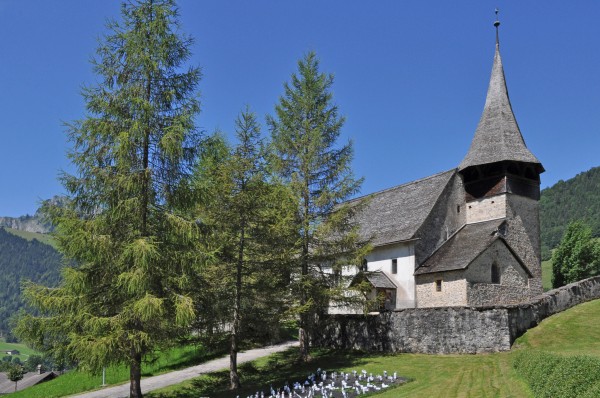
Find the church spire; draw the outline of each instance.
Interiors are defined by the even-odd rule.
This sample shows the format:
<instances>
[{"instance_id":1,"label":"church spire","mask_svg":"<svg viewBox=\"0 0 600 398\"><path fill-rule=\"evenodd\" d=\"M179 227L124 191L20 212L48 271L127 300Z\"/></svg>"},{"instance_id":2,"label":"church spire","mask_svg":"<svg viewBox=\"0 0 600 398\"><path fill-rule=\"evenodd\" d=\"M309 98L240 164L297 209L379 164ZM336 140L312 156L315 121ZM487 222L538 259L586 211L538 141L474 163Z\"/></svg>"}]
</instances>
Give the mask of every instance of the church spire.
<instances>
[{"instance_id":1,"label":"church spire","mask_svg":"<svg viewBox=\"0 0 600 398\"><path fill-rule=\"evenodd\" d=\"M484 109L469 150L459 166L460 171L473 166L480 166L493 163L508 161L533 164L537 172L542 173L544 169L540 162L529 150L526 146L514 115L509 98L499 49L498 28L500 23L497 19L494 23L496 30L496 46L491 76Z\"/></svg>"}]
</instances>

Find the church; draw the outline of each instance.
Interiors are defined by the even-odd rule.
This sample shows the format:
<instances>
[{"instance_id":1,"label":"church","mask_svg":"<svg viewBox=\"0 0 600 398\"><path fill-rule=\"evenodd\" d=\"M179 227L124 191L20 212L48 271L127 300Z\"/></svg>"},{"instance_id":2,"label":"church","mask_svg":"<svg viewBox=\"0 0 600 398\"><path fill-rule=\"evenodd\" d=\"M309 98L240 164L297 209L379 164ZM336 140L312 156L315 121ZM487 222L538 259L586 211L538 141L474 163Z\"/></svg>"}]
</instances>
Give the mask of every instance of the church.
<instances>
[{"instance_id":1,"label":"church","mask_svg":"<svg viewBox=\"0 0 600 398\"><path fill-rule=\"evenodd\" d=\"M488 306L518 303L542 293L539 209L540 175L545 169L527 147L510 104L500 51L498 36L499 21L496 21L496 44L492 70L484 108L469 149L457 168L368 195L364 209L356 216L362 237L371 238L372 250L351 283L366 282L371 286L370 298L379 298L379 310L455 306ZM341 309L330 308L330 313L346 312ZM347 204L359 203L364 197L352 200ZM349 268L343 273L357 273Z\"/></svg>"}]
</instances>

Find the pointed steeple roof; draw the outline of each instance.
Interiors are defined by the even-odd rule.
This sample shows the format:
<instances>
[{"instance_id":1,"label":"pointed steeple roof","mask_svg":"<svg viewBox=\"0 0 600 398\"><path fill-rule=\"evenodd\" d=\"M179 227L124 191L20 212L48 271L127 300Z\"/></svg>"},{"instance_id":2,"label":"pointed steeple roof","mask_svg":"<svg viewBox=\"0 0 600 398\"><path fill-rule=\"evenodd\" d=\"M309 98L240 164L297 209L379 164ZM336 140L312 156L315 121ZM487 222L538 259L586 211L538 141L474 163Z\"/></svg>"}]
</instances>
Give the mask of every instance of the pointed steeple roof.
<instances>
[{"instance_id":1,"label":"pointed steeple roof","mask_svg":"<svg viewBox=\"0 0 600 398\"><path fill-rule=\"evenodd\" d=\"M545 171L540 162L527 148L514 115L509 98L499 48L498 36L497 35L495 53L492 71L484 109L469 150L459 166L459 172L469 167L505 161L514 161L535 164L538 173ZM494 26L498 27L499 23L497 20Z\"/></svg>"}]
</instances>

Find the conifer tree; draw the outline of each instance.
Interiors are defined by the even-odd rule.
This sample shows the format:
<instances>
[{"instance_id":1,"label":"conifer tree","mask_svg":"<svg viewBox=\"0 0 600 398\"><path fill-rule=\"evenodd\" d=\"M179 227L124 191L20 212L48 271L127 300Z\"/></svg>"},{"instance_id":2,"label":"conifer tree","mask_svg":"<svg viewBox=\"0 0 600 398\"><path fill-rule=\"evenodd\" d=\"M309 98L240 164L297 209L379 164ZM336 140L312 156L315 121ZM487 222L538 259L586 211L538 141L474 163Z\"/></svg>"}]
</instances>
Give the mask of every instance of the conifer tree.
<instances>
[{"instance_id":1,"label":"conifer tree","mask_svg":"<svg viewBox=\"0 0 600 398\"><path fill-rule=\"evenodd\" d=\"M220 300L218 313L224 323L229 325L230 351L230 389L240 388L237 364L237 354L242 343L249 341L263 342L275 336L286 307L289 276L286 265L290 238L294 236L291 222L295 214L293 198L285 187L269 178L266 165L266 148L260 135L260 127L254 114L247 109L236 119L236 132L237 144L231 149L220 136L214 137L213 148L201 161L197 177L199 183L203 185L200 219L211 229L218 244L217 262L213 270L203 273L203 278L213 276L213 283L206 283L221 291L216 293Z\"/></svg>"},{"instance_id":2,"label":"conifer tree","mask_svg":"<svg viewBox=\"0 0 600 398\"><path fill-rule=\"evenodd\" d=\"M314 316L325 309L331 299L339 297L340 290L331 284L325 269L339 273L341 265L358 264L367 249L367 245L359 239L356 226L352 222L354 213L360 207L341 204L359 191L363 179L355 179L351 169L353 151L351 142L338 146L338 141L345 118L338 115L338 107L332 103L331 89L334 76L319 72L319 62L314 52L310 52L298 62L298 74L291 75L291 82L284 85L284 93L275 109L275 116L267 118L271 130L273 151L272 164L277 173L288 183L297 200L297 214L295 225L299 238L296 245L295 257L297 266L293 278L293 291L297 300L296 310L299 316L300 358L307 361L309 355L309 335L314 322Z\"/></svg>"},{"instance_id":3,"label":"conifer tree","mask_svg":"<svg viewBox=\"0 0 600 398\"><path fill-rule=\"evenodd\" d=\"M75 170L75 174L62 174L62 182L69 195L69 204L64 207L49 206L47 210L57 229L56 237L60 250L77 265L64 269L62 285L56 289L30 284L26 286L25 295L31 304L40 309L42 316L26 316L20 320L18 331L22 338L60 357L67 357L84 369L97 372L105 366L124 364L130 367L130 397L141 397L140 381L142 360L156 349L172 343L195 317L192 299L186 293L188 280L196 273L202 256L198 251L198 234L196 223L189 221L173 209L185 209L189 204L189 179L199 142L193 122L200 105L195 91L201 75L198 67L185 68L192 39L179 33L177 8L172 0L133 0L122 4L122 21L108 23L110 33L101 41L93 66L100 83L82 90L88 113L83 119L67 125L72 148L69 155Z\"/></svg>"}]
</instances>

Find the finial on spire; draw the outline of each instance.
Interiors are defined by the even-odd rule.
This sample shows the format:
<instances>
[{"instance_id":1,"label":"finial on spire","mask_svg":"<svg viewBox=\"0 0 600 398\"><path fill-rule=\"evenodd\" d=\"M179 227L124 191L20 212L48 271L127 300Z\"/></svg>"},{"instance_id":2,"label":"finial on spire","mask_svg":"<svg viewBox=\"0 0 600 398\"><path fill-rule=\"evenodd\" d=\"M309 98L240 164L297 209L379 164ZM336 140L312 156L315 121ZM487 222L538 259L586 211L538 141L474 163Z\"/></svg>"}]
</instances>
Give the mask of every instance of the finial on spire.
<instances>
[{"instance_id":1,"label":"finial on spire","mask_svg":"<svg viewBox=\"0 0 600 398\"><path fill-rule=\"evenodd\" d=\"M496 22L495 20L494 25L496 28L496 44L499 48L499 28L500 22L498 18L499 9L497 7L495 10L496 18Z\"/></svg>"}]
</instances>

